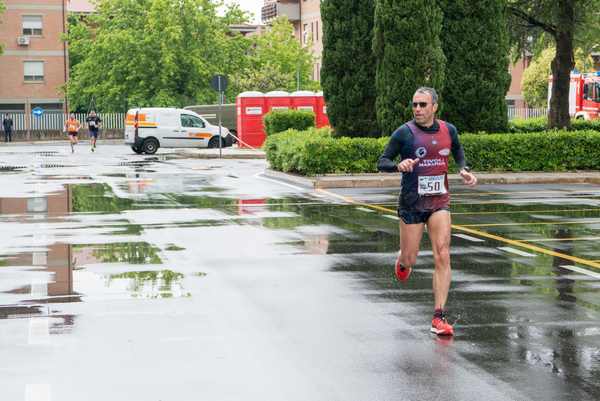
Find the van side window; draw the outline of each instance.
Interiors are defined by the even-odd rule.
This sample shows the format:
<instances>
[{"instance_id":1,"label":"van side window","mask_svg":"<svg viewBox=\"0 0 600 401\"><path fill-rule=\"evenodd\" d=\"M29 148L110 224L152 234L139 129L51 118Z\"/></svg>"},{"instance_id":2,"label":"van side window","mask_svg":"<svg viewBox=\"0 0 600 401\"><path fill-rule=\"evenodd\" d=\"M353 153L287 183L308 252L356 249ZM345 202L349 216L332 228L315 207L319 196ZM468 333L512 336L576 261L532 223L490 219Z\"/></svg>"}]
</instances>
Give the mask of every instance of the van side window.
<instances>
[{"instance_id":1,"label":"van side window","mask_svg":"<svg viewBox=\"0 0 600 401\"><path fill-rule=\"evenodd\" d=\"M204 122L199 118L195 116L183 114L181 116L181 126L183 127L200 128L204 128L205 126Z\"/></svg>"},{"instance_id":2,"label":"van side window","mask_svg":"<svg viewBox=\"0 0 600 401\"><path fill-rule=\"evenodd\" d=\"M600 82L596 82L595 85L595 102L600 102Z\"/></svg>"}]
</instances>

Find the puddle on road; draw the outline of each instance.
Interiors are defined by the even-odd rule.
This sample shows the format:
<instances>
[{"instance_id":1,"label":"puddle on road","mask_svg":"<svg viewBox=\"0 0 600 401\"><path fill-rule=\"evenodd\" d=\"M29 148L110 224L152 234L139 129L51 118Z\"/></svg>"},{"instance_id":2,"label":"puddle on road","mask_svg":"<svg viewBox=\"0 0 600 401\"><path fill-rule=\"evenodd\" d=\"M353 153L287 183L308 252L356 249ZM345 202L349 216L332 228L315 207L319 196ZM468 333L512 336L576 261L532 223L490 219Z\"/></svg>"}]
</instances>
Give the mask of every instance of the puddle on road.
<instances>
[{"instance_id":1,"label":"puddle on road","mask_svg":"<svg viewBox=\"0 0 600 401\"><path fill-rule=\"evenodd\" d=\"M128 242L124 243L85 245L55 244L42 251L9 255L1 260L0 271L0 319L45 315L49 313L46 305L52 305L52 314L62 314L60 306L75 302L102 301L107 299L134 298L167 298L190 297L191 293L185 287L183 273L161 267L162 261L157 248L145 242ZM190 273L190 277L203 277L204 273Z\"/></svg>"}]
</instances>

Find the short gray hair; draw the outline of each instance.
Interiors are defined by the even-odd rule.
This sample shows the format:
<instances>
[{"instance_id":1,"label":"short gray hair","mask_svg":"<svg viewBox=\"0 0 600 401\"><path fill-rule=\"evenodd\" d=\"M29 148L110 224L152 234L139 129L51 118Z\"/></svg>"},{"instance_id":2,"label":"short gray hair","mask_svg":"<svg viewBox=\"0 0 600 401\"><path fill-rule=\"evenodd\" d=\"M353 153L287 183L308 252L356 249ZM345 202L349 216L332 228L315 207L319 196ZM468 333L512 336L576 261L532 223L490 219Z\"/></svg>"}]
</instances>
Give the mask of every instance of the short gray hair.
<instances>
[{"instance_id":1,"label":"short gray hair","mask_svg":"<svg viewBox=\"0 0 600 401\"><path fill-rule=\"evenodd\" d=\"M419 87L415 92L415 94L419 93L424 94L428 94L430 95L432 100L432 104L437 104L438 100L438 95L435 89L430 87L426 87L424 85L423 87Z\"/></svg>"}]
</instances>

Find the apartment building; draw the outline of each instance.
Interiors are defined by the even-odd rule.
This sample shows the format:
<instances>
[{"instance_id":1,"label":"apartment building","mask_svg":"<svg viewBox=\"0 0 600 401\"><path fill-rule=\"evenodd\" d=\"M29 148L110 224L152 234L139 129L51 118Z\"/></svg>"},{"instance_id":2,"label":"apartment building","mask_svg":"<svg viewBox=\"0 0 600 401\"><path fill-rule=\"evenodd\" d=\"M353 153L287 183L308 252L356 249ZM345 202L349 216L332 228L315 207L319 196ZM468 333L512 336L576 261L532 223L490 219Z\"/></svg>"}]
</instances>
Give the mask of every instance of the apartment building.
<instances>
[{"instance_id":1,"label":"apartment building","mask_svg":"<svg viewBox=\"0 0 600 401\"><path fill-rule=\"evenodd\" d=\"M264 0L264 4L261 10L261 18L263 23L267 24L274 19L281 16L285 16L293 25L296 38L305 46L308 46L315 58L312 75L312 79L319 81L321 71L323 46L322 37L322 27L320 11L320 0Z\"/></svg>"},{"instance_id":2,"label":"apartment building","mask_svg":"<svg viewBox=\"0 0 600 401\"><path fill-rule=\"evenodd\" d=\"M66 108L66 100L60 88L68 81L68 54L66 44L60 38L66 30L66 23L68 0L4 0L6 10L0 17L0 42L5 50L0 57L0 112L20 112L29 115L32 109L38 107L50 111L60 111Z\"/></svg>"}]
</instances>

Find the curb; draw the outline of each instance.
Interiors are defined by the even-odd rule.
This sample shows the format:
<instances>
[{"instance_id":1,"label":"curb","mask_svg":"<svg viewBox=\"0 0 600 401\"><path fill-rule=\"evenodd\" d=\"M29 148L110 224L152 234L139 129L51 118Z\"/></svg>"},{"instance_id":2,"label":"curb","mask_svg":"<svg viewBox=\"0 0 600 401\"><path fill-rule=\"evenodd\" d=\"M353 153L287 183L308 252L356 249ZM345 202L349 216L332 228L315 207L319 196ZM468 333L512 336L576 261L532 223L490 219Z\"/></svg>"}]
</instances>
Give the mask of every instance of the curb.
<instances>
[{"instance_id":1,"label":"curb","mask_svg":"<svg viewBox=\"0 0 600 401\"><path fill-rule=\"evenodd\" d=\"M396 173L377 173L357 175L328 175L308 177L266 169L264 175L271 178L313 189L344 188L400 188L400 175ZM539 172L511 173L475 173L479 184L579 184L585 183L600 184L600 172L587 172L549 173ZM447 177L452 184L461 184L463 179L457 174L451 174Z\"/></svg>"}]
</instances>

